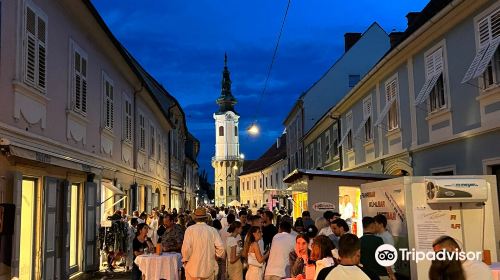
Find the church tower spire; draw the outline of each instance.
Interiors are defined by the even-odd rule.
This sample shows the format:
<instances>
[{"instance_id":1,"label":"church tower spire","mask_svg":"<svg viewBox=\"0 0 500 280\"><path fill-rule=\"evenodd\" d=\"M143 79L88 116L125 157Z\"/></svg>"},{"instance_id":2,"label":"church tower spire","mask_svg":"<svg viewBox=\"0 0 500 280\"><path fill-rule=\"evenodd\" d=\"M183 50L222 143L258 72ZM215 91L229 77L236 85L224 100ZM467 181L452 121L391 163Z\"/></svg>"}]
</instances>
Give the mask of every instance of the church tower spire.
<instances>
[{"instance_id":1,"label":"church tower spire","mask_svg":"<svg viewBox=\"0 0 500 280\"><path fill-rule=\"evenodd\" d=\"M243 163L243 160L239 152L239 117L234 108L236 101L235 97L231 94L231 83L230 74L227 65L227 56L225 53L224 64L224 68L222 78L222 88L221 93L216 101L219 106L218 110L213 115L215 122L215 155L212 159L212 164L215 174L215 205L226 205L232 201L240 199L240 191L238 175Z\"/></svg>"},{"instance_id":2,"label":"church tower spire","mask_svg":"<svg viewBox=\"0 0 500 280\"><path fill-rule=\"evenodd\" d=\"M219 110L218 110L217 114L223 114L228 111L232 111L232 112L236 113L234 106L237 102L231 91L231 84L230 73L227 66L227 55L225 52L224 66L223 75L221 85L222 83L222 88L220 97L216 101L219 106Z\"/></svg>"}]
</instances>

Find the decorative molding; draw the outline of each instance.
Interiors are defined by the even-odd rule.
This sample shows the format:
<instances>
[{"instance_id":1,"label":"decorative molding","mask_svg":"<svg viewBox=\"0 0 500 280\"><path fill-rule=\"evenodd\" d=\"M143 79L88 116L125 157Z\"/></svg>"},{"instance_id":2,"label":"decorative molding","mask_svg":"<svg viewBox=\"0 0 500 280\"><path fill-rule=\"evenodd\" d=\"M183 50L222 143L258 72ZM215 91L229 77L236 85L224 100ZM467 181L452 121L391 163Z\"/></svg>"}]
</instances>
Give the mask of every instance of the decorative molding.
<instances>
[{"instance_id":1,"label":"decorative molding","mask_svg":"<svg viewBox=\"0 0 500 280\"><path fill-rule=\"evenodd\" d=\"M76 116L74 116L79 114L69 111L67 111L67 134L66 136L68 140L72 139L76 142L80 142L81 141L85 146L86 144L86 133L87 123L86 121L82 121L81 117Z\"/></svg>"},{"instance_id":2,"label":"decorative molding","mask_svg":"<svg viewBox=\"0 0 500 280\"><path fill-rule=\"evenodd\" d=\"M101 152L107 154L111 156L113 155L113 143L114 137L110 137L109 133L106 133L107 130L106 129L102 129L101 132Z\"/></svg>"},{"instance_id":3,"label":"decorative molding","mask_svg":"<svg viewBox=\"0 0 500 280\"><path fill-rule=\"evenodd\" d=\"M123 162L130 164L131 163L132 153L133 152L132 149L131 145L127 143L124 141L122 141L122 158Z\"/></svg>"},{"instance_id":4,"label":"decorative molding","mask_svg":"<svg viewBox=\"0 0 500 280\"><path fill-rule=\"evenodd\" d=\"M426 117L427 123L428 121L429 141L432 142L437 141L441 139L445 139L451 137L453 133L452 126L452 115L450 109L444 109L437 112L433 113Z\"/></svg>"},{"instance_id":5,"label":"decorative molding","mask_svg":"<svg viewBox=\"0 0 500 280\"><path fill-rule=\"evenodd\" d=\"M145 171L146 157L144 151L140 150L137 155L137 160L138 168L144 171Z\"/></svg>"},{"instance_id":6,"label":"decorative molding","mask_svg":"<svg viewBox=\"0 0 500 280\"><path fill-rule=\"evenodd\" d=\"M14 82L14 118L17 120L21 119L21 116L29 125L33 125L39 123L43 130L46 126L46 110L47 104L50 100L45 96L26 86L20 83Z\"/></svg>"},{"instance_id":7,"label":"decorative molding","mask_svg":"<svg viewBox=\"0 0 500 280\"><path fill-rule=\"evenodd\" d=\"M493 122L500 126L500 110L495 110L488 113L487 107L500 101L500 85L483 93L476 97L476 100L478 100L480 106L481 124L483 126L488 122Z\"/></svg>"}]
</instances>

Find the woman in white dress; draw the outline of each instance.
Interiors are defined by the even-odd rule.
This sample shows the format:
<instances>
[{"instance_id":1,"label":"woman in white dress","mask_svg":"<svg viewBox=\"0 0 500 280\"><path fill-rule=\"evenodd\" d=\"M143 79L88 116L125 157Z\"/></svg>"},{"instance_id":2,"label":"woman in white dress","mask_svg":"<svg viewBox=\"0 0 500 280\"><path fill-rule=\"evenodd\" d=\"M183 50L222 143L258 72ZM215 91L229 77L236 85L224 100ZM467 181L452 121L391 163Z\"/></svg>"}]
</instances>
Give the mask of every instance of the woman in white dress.
<instances>
[{"instance_id":1,"label":"woman in white dress","mask_svg":"<svg viewBox=\"0 0 500 280\"><path fill-rule=\"evenodd\" d=\"M149 226L149 230L147 235L151 240L155 248L158 240L157 229L158 231L158 218L159 220L158 214L154 209L150 218Z\"/></svg>"},{"instance_id":2,"label":"woman in white dress","mask_svg":"<svg viewBox=\"0 0 500 280\"><path fill-rule=\"evenodd\" d=\"M247 280L262 280L265 266L265 261L269 255L269 251L263 254L260 249L258 242L262 237L262 233L260 227L252 226L247 234L245 242L245 247L247 247L248 255L248 269L245 278Z\"/></svg>"},{"instance_id":3,"label":"woman in white dress","mask_svg":"<svg viewBox=\"0 0 500 280\"><path fill-rule=\"evenodd\" d=\"M227 262L227 274L229 280L242 280L243 274L242 270L243 268L241 260L241 252L242 246L240 246L241 240L242 225L240 221L235 221L229 226L228 231L230 234L226 241L226 250L227 254L226 258Z\"/></svg>"}]
</instances>

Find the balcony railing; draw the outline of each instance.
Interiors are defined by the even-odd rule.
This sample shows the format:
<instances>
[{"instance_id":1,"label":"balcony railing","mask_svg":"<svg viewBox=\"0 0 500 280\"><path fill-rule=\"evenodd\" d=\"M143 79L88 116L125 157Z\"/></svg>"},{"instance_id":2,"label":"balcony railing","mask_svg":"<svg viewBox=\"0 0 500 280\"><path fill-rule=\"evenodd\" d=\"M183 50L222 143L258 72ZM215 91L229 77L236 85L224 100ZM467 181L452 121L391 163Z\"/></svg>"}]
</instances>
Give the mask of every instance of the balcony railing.
<instances>
[{"instance_id":1,"label":"balcony railing","mask_svg":"<svg viewBox=\"0 0 500 280\"><path fill-rule=\"evenodd\" d=\"M242 161L243 159L242 157L238 156L214 156L213 158L212 156L212 161Z\"/></svg>"}]
</instances>

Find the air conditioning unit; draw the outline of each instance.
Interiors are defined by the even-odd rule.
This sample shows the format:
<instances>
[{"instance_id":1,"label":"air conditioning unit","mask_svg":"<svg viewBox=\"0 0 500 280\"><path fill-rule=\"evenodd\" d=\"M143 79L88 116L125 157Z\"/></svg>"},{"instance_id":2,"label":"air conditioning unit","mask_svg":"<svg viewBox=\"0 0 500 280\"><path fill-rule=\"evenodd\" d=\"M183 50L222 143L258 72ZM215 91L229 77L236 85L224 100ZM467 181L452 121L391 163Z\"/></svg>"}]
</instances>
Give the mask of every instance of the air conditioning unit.
<instances>
[{"instance_id":1,"label":"air conditioning unit","mask_svg":"<svg viewBox=\"0 0 500 280\"><path fill-rule=\"evenodd\" d=\"M485 202L488 198L488 183L482 179L425 179L427 203L432 203L475 202Z\"/></svg>"}]
</instances>

